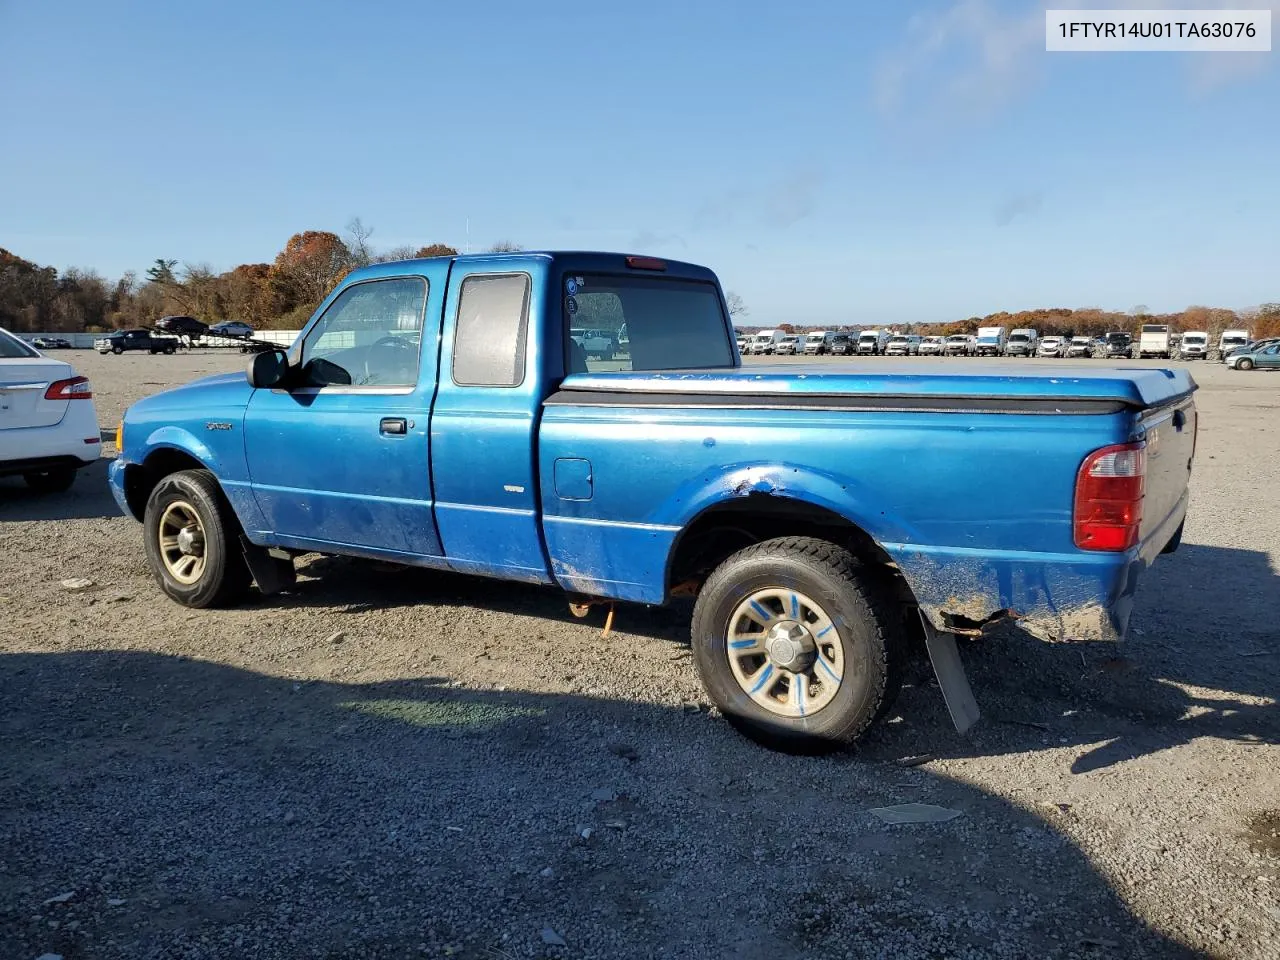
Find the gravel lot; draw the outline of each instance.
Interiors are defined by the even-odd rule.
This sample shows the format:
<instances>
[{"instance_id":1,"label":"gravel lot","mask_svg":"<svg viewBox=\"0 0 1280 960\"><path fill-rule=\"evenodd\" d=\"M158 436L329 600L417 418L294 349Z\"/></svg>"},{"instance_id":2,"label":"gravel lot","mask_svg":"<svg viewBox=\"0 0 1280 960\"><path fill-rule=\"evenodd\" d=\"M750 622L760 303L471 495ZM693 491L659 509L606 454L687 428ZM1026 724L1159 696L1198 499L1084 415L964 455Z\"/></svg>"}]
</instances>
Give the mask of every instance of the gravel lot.
<instances>
[{"instance_id":1,"label":"gravel lot","mask_svg":"<svg viewBox=\"0 0 1280 960\"><path fill-rule=\"evenodd\" d=\"M925 661L914 661L896 713L856 752L818 760L770 754L735 735L703 702L686 649L688 608L619 607L612 636L601 639L601 613L578 622L554 591L316 557L295 592L232 611L189 612L162 598L146 570L138 524L117 514L100 464L64 495L36 499L11 480L0 484L0 958L460 957L792 958L796 957L1280 957L1280 635L1275 624L1280 563L1280 377L1194 364L1202 422L1192 511L1181 550L1159 562L1141 590L1132 641L1124 647L1047 646L1013 636L982 641L965 652L985 720L968 739L955 735ZM134 399L208 372L240 367L240 355L106 356L80 350L68 356L92 380L104 431ZM868 809L915 800L963 811L946 824L885 826ZM91 577L96 589L78 595L59 588L64 577Z\"/></svg>"}]
</instances>

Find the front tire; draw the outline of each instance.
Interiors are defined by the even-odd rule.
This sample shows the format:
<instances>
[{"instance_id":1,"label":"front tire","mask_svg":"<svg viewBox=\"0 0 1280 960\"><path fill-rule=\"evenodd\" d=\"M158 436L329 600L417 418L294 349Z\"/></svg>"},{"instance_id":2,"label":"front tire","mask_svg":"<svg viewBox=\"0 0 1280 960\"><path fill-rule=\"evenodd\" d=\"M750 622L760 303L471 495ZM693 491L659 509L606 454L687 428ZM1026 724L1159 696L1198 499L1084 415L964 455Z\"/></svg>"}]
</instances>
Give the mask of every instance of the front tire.
<instances>
[{"instance_id":1,"label":"front tire","mask_svg":"<svg viewBox=\"0 0 1280 960\"><path fill-rule=\"evenodd\" d=\"M1247 371L1253 369L1254 365L1253 360L1247 359L1242 359L1237 362L1236 367L1239 370Z\"/></svg>"},{"instance_id":2,"label":"front tire","mask_svg":"<svg viewBox=\"0 0 1280 960\"><path fill-rule=\"evenodd\" d=\"M57 468L49 470L24 473L23 478L28 487L38 493L58 493L68 491L73 484L76 477L76 470L72 468Z\"/></svg>"},{"instance_id":3,"label":"front tire","mask_svg":"<svg viewBox=\"0 0 1280 960\"><path fill-rule=\"evenodd\" d=\"M861 572L851 553L831 543L813 538L791 537L764 541L733 554L714 571L701 588L692 618L692 645L695 664L707 694L736 730L769 748L794 753L823 753L843 747L859 738L895 699L901 680L902 624L872 578Z\"/></svg>"},{"instance_id":4,"label":"front tire","mask_svg":"<svg viewBox=\"0 0 1280 960\"><path fill-rule=\"evenodd\" d=\"M244 598L252 580L238 544L239 525L213 474L206 470L188 470L165 476L151 493L144 512L144 530L147 558L153 574L165 594L184 606L202 608L231 605Z\"/></svg>"},{"instance_id":5,"label":"front tire","mask_svg":"<svg viewBox=\"0 0 1280 960\"><path fill-rule=\"evenodd\" d=\"M121 355L124 351L122 347L116 346L111 349L111 352L115 355Z\"/></svg>"}]
</instances>

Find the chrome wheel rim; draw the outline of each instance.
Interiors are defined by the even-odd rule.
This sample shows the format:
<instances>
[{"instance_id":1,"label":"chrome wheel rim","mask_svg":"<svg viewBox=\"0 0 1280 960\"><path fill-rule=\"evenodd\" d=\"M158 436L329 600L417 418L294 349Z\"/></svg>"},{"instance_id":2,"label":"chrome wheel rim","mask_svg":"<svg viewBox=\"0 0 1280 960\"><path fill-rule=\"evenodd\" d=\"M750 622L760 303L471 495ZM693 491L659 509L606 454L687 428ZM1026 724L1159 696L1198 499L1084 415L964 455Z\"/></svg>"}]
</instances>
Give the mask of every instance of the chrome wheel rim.
<instances>
[{"instance_id":1,"label":"chrome wheel rim","mask_svg":"<svg viewBox=\"0 0 1280 960\"><path fill-rule=\"evenodd\" d=\"M185 501L175 501L166 507L160 519L157 535L160 555L169 575L182 584L189 585L198 581L204 573L206 560L205 553L206 544L204 527L195 508Z\"/></svg>"},{"instance_id":2,"label":"chrome wheel rim","mask_svg":"<svg viewBox=\"0 0 1280 960\"><path fill-rule=\"evenodd\" d=\"M757 704L775 715L787 717L809 717L830 704L842 685L845 663L843 645L833 622L821 606L804 594L784 587L769 587L754 592L737 606L730 617L726 648L730 669L740 688Z\"/></svg>"}]
</instances>

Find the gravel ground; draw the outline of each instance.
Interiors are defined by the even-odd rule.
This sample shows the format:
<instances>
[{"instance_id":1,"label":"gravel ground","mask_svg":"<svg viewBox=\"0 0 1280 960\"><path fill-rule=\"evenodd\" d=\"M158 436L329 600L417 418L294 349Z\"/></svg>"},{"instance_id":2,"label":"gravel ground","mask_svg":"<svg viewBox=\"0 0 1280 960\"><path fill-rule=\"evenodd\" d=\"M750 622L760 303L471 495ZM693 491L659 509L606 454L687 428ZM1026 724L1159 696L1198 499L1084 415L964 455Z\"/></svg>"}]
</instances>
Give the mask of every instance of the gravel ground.
<instances>
[{"instance_id":1,"label":"gravel ground","mask_svg":"<svg viewBox=\"0 0 1280 960\"><path fill-rule=\"evenodd\" d=\"M1277 714L1280 439L1280 377L1196 364L1202 425L1191 515L1181 550L1159 562L1141 589L1133 639L1124 647L1042 645L1013 635L979 642L964 653L985 720L968 739L955 735L925 661L914 660L897 710L857 751L819 760L772 755L737 736L704 703L686 650L688 608L620 607L612 636L602 639L600 614L578 622L554 591L334 559L312 559L295 592L231 611L189 612L162 598L146 571L138 524L117 514L100 467L85 472L69 494L37 499L9 480L0 491L0 958L454 957L458 958L1145 957L1275 957L1280 955L1280 719ZM133 399L198 375L241 365L240 355L108 356L79 351L71 359L92 379L104 430ZM962 811L946 824L885 826L868 809L916 800ZM74 595L58 585L66 577L91 577L96 589Z\"/></svg>"}]
</instances>

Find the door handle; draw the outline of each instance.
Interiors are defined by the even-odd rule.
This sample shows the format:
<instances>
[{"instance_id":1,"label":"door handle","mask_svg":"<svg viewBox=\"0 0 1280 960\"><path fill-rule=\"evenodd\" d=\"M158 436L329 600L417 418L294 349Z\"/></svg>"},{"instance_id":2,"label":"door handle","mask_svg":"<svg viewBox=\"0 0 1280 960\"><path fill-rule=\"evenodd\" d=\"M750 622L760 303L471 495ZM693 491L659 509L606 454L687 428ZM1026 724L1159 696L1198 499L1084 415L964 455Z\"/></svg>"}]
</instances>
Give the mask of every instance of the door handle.
<instances>
[{"instance_id":1,"label":"door handle","mask_svg":"<svg viewBox=\"0 0 1280 960\"><path fill-rule=\"evenodd\" d=\"M380 433L384 435L405 435L407 432L407 422L405 418L383 418L380 422Z\"/></svg>"}]
</instances>

